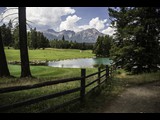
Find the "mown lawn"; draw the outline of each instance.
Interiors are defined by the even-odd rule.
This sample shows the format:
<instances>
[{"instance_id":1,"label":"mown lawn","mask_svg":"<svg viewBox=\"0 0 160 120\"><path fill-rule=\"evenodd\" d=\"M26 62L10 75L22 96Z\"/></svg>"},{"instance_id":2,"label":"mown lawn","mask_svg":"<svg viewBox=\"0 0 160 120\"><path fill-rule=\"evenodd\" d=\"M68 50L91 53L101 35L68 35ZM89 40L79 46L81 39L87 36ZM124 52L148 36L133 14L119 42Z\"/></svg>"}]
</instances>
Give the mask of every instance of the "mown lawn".
<instances>
[{"instance_id":1,"label":"mown lawn","mask_svg":"<svg viewBox=\"0 0 160 120\"><path fill-rule=\"evenodd\" d=\"M94 57L94 54L92 54L92 50L83 50L81 53L80 50L74 49L59 49L49 48L44 50L39 49L35 50L29 50L29 57L30 61L37 61L35 60L42 61L47 61L62 60L66 59L81 58L89 58ZM13 48L9 49L5 49L6 56L8 61L20 61L20 51L18 50L12 49Z\"/></svg>"},{"instance_id":2,"label":"mown lawn","mask_svg":"<svg viewBox=\"0 0 160 120\"><path fill-rule=\"evenodd\" d=\"M53 80L58 79L69 78L76 77L80 77L81 73L81 69L79 68L57 68L46 66L30 66L31 71L32 75L35 78L24 78L22 79L18 77L20 77L21 67L18 65L8 65L11 75L15 77L16 78L1 78L0 83L0 87L2 87L9 86L10 82L12 84L19 84L20 81L21 85L24 83L24 84L31 82L31 84L41 82ZM96 68L87 68L86 70L87 74L90 74L98 71L97 70Z\"/></svg>"}]
</instances>

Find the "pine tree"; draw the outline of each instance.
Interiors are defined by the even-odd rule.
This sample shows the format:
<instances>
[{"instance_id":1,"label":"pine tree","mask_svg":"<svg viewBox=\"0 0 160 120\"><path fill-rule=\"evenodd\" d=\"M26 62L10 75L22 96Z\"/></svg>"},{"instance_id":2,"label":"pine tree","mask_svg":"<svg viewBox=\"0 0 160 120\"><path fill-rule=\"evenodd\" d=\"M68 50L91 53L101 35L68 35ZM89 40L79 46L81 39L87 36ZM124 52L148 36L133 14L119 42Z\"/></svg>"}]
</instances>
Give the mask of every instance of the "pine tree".
<instances>
[{"instance_id":1,"label":"pine tree","mask_svg":"<svg viewBox=\"0 0 160 120\"><path fill-rule=\"evenodd\" d=\"M109 35L105 35L107 36L103 37L103 46L104 44L103 51L103 56L105 56L109 57L110 55L110 51L111 47L112 37L109 36Z\"/></svg>"},{"instance_id":2,"label":"pine tree","mask_svg":"<svg viewBox=\"0 0 160 120\"><path fill-rule=\"evenodd\" d=\"M100 36L98 37L94 47L93 52L94 54L95 52L96 56L109 57L110 53L109 52L111 48L111 45L112 37L105 35L107 36Z\"/></svg>"},{"instance_id":3,"label":"pine tree","mask_svg":"<svg viewBox=\"0 0 160 120\"><path fill-rule=\"evenodd\" d=\"M13 40L13 45L14 49L20 49L19 40L19 26L16 26L13 32L13 36L12 34L13 38L12 36Z\"/></svg>"},{"instance_id":4,"label":"pine tree","mask_svg":"<svg viewBox=\"0 0 160 120\"><path fill-rule=\"evenodd\" d=\"M62 40L65 41L64 35L63 34Z\"/></svg>"},{"instance_id":5,"label":"pine tree","mask_svg":"<svg viewBox=\"0 0 160 120\"><path fill-rule=\"evenodd\" d=\"M4 45L4 46L8 46L8 49L11 45L12 47L13 41L11 31L12 24L11 21L7 24L9 25L7 27L4 23L1 27L2 31L2 38Z\"/></svg>"},{"instance_id":6,"label":"pine tree","mask_svg":"<svg viewBox=\"0 0 160 120\"><path fill-rule=\"evenodd\" d=\"M31 48L36 49L39 47L38 44L37 40L38 42L39 38L38 40L38 34L36 30L36 28L32 29L31 30Z\"/></svg>"},{"instance_id":7,"label":"pine tree","mask_svg":"<svg viewBox=\"0 0 160 120\"><path fill-rule=\"evenodd\" d=\"M134 7L122 7L118 9L120 10L114 9L109 8L109 13L112 20L112 24L116 24L117 31L115 39L111 50L112 56L117 65L121 65L123 67L127 70L132 72L137 73L156 71L157 69L158 59L157 61L157 56L159 56L158 48L159 48L158 44L159 28L160 19L159 14L159 8L155 8L139 7L138 8Z\"/></svg>"},{"instance_id":8,"label":"pine tree","mask_svg":"<svg viewBox=\"0 0 160 120\"><path fill-rule=\"evenodd\" d=\"M7 30L9 31L7 32L8 38L8 45L7 43L8 48L12 46L13 46L13 42L12 31L12 24L11 19L8 24Z\"/></svg>"},{"instance_id":9,"label":"pine tree","mask_svg":"<svg viewBox=\"0 0 160 120\"><path fill-rule=\"evenodd\" d=\"M103 55L103 44L102 46L103 38L100 36L99 35L95 44L95 46L93 52L94 53L95 53L97 57L98 55L98 57Z\"/></svg>"}]
</instances>

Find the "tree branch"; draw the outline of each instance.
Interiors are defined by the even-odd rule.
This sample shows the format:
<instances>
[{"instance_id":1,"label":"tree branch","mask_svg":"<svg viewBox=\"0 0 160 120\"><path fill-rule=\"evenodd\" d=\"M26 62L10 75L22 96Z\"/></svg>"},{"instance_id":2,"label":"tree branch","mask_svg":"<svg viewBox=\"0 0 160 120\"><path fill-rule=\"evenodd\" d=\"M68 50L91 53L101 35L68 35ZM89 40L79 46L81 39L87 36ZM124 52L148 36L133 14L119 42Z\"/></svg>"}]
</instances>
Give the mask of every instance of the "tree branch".
<instances>
[{"instance_id":1,"label":"tree branch","mask_svg":"<svg viewBox=\"0 0 160 120\"><path fill-rule=\"evenodd\" d=\"M8 10L17 9L18 11L18 8L7 8L9 9L5 9L3 13L3 14L7 12Z\"/></svg>"},{"instance_id":2,"label":"tree branch","mask_svg":"<svg viewBox=\"0 0 160 120\"><path fill-rule=\"evenodd\" d=\"M1 19L3 20L0 21L1 22L6 18L12 15L19 14L17 13L14 13L7 15Z\"/></svg>"}]
</instances>

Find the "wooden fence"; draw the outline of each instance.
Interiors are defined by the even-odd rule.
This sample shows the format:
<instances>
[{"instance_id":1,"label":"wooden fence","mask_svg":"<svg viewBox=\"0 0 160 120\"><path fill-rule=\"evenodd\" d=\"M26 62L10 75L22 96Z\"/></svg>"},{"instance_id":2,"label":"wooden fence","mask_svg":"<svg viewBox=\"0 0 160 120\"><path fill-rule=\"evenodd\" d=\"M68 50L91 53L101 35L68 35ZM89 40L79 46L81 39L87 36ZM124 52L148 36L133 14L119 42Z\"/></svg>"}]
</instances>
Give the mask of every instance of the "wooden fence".
<instances>
[{"instance_id":1,"label":"wooden fence","mask_svg":"<svg viewBox=\"0 0 160 120\"><path fill-rule=\"evenodd\" d=\"M102 70L99 68L98 67L98 72L91 74L86 76L86 69L81 69L81 77L77 77L73 78L63 79L54 81L50 81L36 84L32 85L19 86L3 88L0 89L0 94L25 90L38 88L48 86L62 83L66 83L74 81L79 81L81 82L80 87L74 88L75 89L64 90L66 91L51 94L45 95L39 97L28 99L20 102L12 103L14 104L0 106L0 112L2 112L13 109L20 107L37 103L42 101L51 99L59 97L63 95L65 95L79 91L80 91L80 95L78 98L74 98L74 99L59 105L55 106L51 108L48 108L44 110L38 112L44 112L50 110L50 109L55 110L56 110L63 107L76 102L79 101L83 101L86 94L92 91L103 83L107 81L110 75L111 75L112 69L110 71L108 66L106 66L106 68ZM96 75L98 75L97 79L96 79L91 82L87 84L84 83L86 83L86 79ZM86 92L86 88L96 82L97 82L97 85L91 89L90 88L89 92ZM105 72L105 74L101 75L102 72ZM105 80L100 80L103 78L105 78Z\"/></svg>"}]
</instances>

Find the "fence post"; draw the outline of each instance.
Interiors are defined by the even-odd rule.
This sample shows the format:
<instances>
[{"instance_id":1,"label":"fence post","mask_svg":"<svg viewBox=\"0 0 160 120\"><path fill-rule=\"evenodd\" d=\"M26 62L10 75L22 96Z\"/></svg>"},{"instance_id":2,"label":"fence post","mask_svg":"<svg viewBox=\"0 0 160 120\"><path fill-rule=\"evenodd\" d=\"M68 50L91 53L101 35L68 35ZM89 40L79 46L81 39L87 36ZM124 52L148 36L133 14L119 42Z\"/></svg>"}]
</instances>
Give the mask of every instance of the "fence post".
<instances>
[{"instance_id":1,"label":"fence post","mask_svg":"<svg viewBox=\"0 0 160 120\"><path fill-rule=\"evenodd\" d=\"M112 77L112 70L113 72L112 68L113 66L111 64L110 69L110 77Z\"/></svg>"},{"instance_id":2,"label":"fence post","mask_svg":"<svg viewBox=\"0 0 160 120\"><path fill-rule=\"evenodd\" d=\"M86 73L86 69L81 69L81 78L82 76L81 81L81 87L80 96L82 102L84 100L85 92L85 79Z\"/></svg>"},{"instance_id":3,"label":"fence post","mask_svg":"<svg viewBox=\"0 0 160 120\"><path fill-rule=\"evenodd\" d=\"M101 72L100 74L101 68L99 66L98 71L98 82L97 80L98 84L99 86L100 84L100 80Z\"/></svg>"},{"instance_id":4,"label":"fence post","mask_svg":"<svg viewBox=\"0 0 160 120\"><path fill-rule=\"evenodd\" d=\"M106 67L106 82L109 76L109 68L107 64Z\"/></svg>"}]
</instances>

